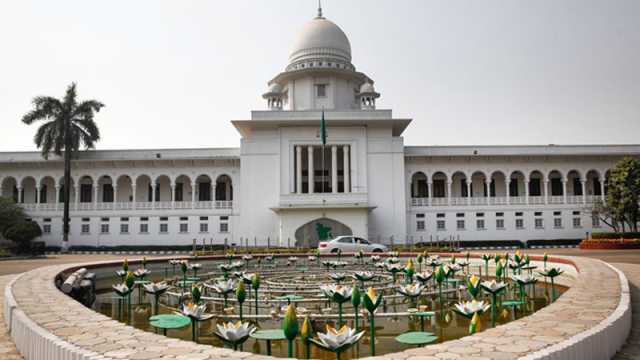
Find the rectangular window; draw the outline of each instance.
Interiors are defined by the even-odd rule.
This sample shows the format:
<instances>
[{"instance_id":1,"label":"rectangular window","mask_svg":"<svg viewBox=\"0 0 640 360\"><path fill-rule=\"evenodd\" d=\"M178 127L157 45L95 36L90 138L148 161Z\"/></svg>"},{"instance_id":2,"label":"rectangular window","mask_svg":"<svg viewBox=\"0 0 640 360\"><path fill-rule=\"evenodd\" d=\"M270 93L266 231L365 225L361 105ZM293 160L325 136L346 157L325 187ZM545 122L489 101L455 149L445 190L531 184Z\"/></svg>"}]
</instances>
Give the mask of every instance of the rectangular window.
<instances>
[{"instance_id":1,"label":"rectangular window","mask_svg":"<svg viewBox=\"0 0 640 360\"><path fill-rule=\"evenodd\" d=\"M43 225L43 233L46 234L50 234L51 232L51 226L50 224L47 224Z\"/></svg>"},{"instance_id":2,"label":"rectangular window","mask_svg":"<svg viewBox=\"0 0 640 360\"><path fill-rule=\"evenodd\" d=\"M180 221L188 221L188 217L180 217Z\"/></svg>"},{"instance_id":3,"label":"rectangular window","mask_svg":"<svg viewBox=\"0 0 640 360\"><path fill-rule=\"evenodd\" d=\"M182 233L187 233L188 231L188 223L180 223L179 228L179 232Z\"/></svg>"},{"instance_id":4,"label":"rectangular window","mask_svg":"<svg viewBox=\"0 0 640 360\"><path fill-rule=\"evenodd\" d=\"M536 229L542 229L543 227L543 219L541 218L536 218L534 221L534 225Z\"/></svg>"},{"instance_id":5,"label":"rectangular window","mask_svg":"<svg viewBox=\"0 0 640 360\"><path fill-rule=\"evenodd\" d=\"M514 197L518 197L519 195L518 182L517 178L512 178L510 182L509 183L509 196Z\"/></svg>"},{"instance_id":6,"label":"rectangular window","mask_svg":"<svg viewBox=\"0 0 640 360\"><path fill-rule=\"evenodd\" d=\"M121 217L120 220L122 222L128 222L129 220L129 218L127 217Z\"/></svg>"},{"instance_id":7,"label":"rectangular window","mask_svg":"<svg viewBox=\"0 0 640 360\"><path fill-rule=\"evenodd\" d=\"M183 190L183 184L181 183L177 183L176 182L174 192L175 190L175 196L174 200L177 202L181 202L184 201Z\"/></svg>"},{"instance_id":8,"label":"rectangular window","mask_svg":"<svg viewBox=\"0 0 640 360\"><path fill-rule=\"evenodd\" d=\"M580 215L580 211L574 211L571 213L575 216L579 216Z\"/></svg>"},{"instance_id":9,"label":"rectangular window","mask_svg":"<svg viewBox=\"0 0 640 360\"><path fill-rule=\"evenodd\" d=\"M463 213L458 213L457 212L456 217L461 218L461 217L465 217L465 214Z\"/></svg>"},{"instance_id":10,"label":"rectangular window","mask_svg":"<svg viewBox=\"0 0 640 360\"><path fill-rule=\"evenodd\" d=\"M104 234L108 234L109 232L109 224L101 224L101 233Z\"/></svg>"},{"instance_id":11,"label":"rectangular window","mask_svg":"<svg viewBox=\"0 0 640 360\"><path fill-rule=\"evenodd\" d=\"M515 222L516 229L520 229L518 230L524 229L524 223L523 219L516 219Z\"/></svg>"},{"instance_id":12,"label":"rectangular window","mask_svg":"<svg viewBox=\"0 0 640 360\"><path fill-rule=\"evenodd\" d=\"M84 234L89 234L90 232L90 224L82 224L81 227L81 233Z\"/></svg>"},{"instance_id":13,"label":"rectangular window","mask_svg":"<svg viewBox=\"0 0 640 360\"><path fill-rule=\"evenodd\" d=\"M416 214L416 218L425 218L425 214L423 213L418 213L420 214Z\"/></svg>"},{"instance_id":14,"label":"rectangular window","mask_svg":"<svg viewBox=\"0 0 640 360\"><path fill-rule=\"evenodd\" d=\"M554 211L553 214L555 216L559 216L561 215L561 211Z\"/></svg>"},{"instance_id":15,"label":"rectangular window","mask_svg":"<svg viewBox=\"0 0 640 360\"><path fill-rule=\"evenodd\" d=\"M326 84L316 84L316 96L320 98L323 98L327 96L326 93Z\"/></svg>"},{"instance_id":16,"label":"rectangular window","mask_svg":"<svg viewBox=\"0 0 640 360\"><path fill-rule=\"evenodd\" d=\"M497 212L496 215L496 217L503 217L504 215L504 213L502 212Z\"/></svg>"},{"instance_id":17,"label":"rectangular window","mask_svg":"<svg viewBox=\"0 0 640 360\"><path fill-rule=\"evenodd\" d=\"M531 196L541 196L541 183L539 178L532 178L531 180L530 178L529 189L530 193L528 194Z\"/></svg>"},{"instance_id":18,"label":"rectangular window","mask_svg":"<svg viewBox=\"0 0 640 360\"><path fill-rule=\"evenodd\" d=\"M443 218L445 217L445 213L439 213L435 216L437 216L437 218Z\"/></svg>"},{"instance_id":19,"label":"rectangular window","mask_svg":"<svg viewBox=\"0 0 640 360\"><path fill-rule=\"evenodd\" d=\"M206 223L200 223L199 229L200 231L200 233L207 233L208 231L208 224Z\"/></svg>"},{"instance_id":20,"label":"rectangular window","mask_svg":"<svg viewBox=\"0 0 640 360\"><path fill-rule=\"evenodd\" d=\"M110 203L114 202L114 189L112 185L113 184L104 184L102 189L103 191L102 201L106 203Z\"/></svg>"},{"instance_id":21,"label":"rectangular window","mask_svg":"<svg viewBox=\"0 0 640 360\"><path fill-rule=\"evenodd\" d=\"M476 223L478 231L479 230L484 230L485 228L485 221L482 219L477 219Z\"/></svg>"},{"instance_id":22,"label":"rectangular window","mask_svg":"<svg viewBox=\"0 0 640 360\"><path fill-rule=\"evenodd\" d=\"M43 218L43 222L45 223L49 223L51 222L51 218Z\"/></svg>"},{"instance_id":23,"label":"rectangular window","mask_svg":"<svg viewBox=\"0 0 640 360\"><path fill-rule=\"evenodd\" d=\"M496 228L499 229L504 229L504 219L496 219Z\"/></svg>"},{"instance_id":24,"label":"rectangular window","mask_svg":"<svg viewBox=\"0 0 640 360\"><path fill-rule=\"evenodd\" d=\"M80 202L83 203L88 203L92 202L92 193L93 193L91 184L81 184L80 187Z\"/></svg>"},{"instance_id":25,"label":"rectangular window","mask_svg":"<svg viewBox=\"0 0 640 360\"><path fill-rule=\"evenodd\" d=\"M210 182L200 182L202 183L198 183L198 200L201 201L211 201L211 188L212 186Z\"/></svg>"},{"instance_id":26,"label":"rectangular window","mask_svg":"<svg viewBox=\"0 0 640 360\"><path fill-rule=\"evenodd\" d=\"M221 216L220 219L220 221L226 221L230 218L227 216Z\"/></svg>"},{"instance_id":27,"label":"rectangular window","mask_svg":"<svg viewBox=\"0 0 640 360\"><path fill-rule=\"evenodd\" d=\"M551 181L551 195L554 196L562 196L563 194L563 187L562 180L559 178L552 178Z\"/></svg>"},{"instance_id":28,"label":"rectangular window","mask_svg":"<svg viewBox=\"0 0 640 360\"><path fill-rule=\"evenodd\" d=\"M109 218L107 217L102 217L101 220L103 222L109 222Z\"/></svg>"},{"instance_id":29,"label":"rectangular window","mask_svg":"<svg viewBox=\"0 0 640 360\"><path fill-rule=\"evenodd\" d=\"M582 196L582 184L580 178L576 178L573 178L573 191L574 191L573 195L576 196Z\"/></svg>"},{"instance_id":30,"label":"rectangular window","mask_svg":"<svg viewBox=\"0 0 640 360\"><path fill-rule=\"evenodd\" d=\"M90 222L90 218L82 218L81 221L84 222Z\"/></svg>"},{"instance_id":31,"label":"rectangular window","mask_svg":"<svg viewBox=\"0 0 640 360\"><path fill-rule=\"evenodd\" d=\"M445 221L443 220L438 220L437 223L437 230L444 230L446 229L445 225Z\"/></svg>"},{"instance_id":32,"label":"rectangular window","mask_svg":"<svg viewBox=\"0 0 640 360\"><path fill-rule=\"evenodd\" d=\"M200 221L208 221L208 216L202 216L198 219L200 219Z\"/></svg>"},{"instance_id":33,"label":"rectangular window","mask_svg":"<svg viewBox=\"0 0 640 360\"><path fill-rule=\"evenodd\" d=\"M599 217L595 216L593 216L592 219L592 227L595 228L599 228L600 226L600 221Z\"/></svg>"},{"instance_id":34,"label":"rectangular window","mask_svg":"<svg viewBox=\"0 0 640 360\"><path fill-rule=\"evenodd\" d=\"M140 224L140 233L145 234L149 233L148 232L148 224L144 223Z\"/></svg>"},{"instance_id":35,"label":"rectangular window","mask_svg":"<svg viewBox=\"0 0 640 360\"><path fill-rule=\"evenodd\" d=\"M168 217L160 217L160 221L168 221Z\"/></svg>"},{"instance_id":36,"label":"rectangular window","mask_svg":"<svg viewBox=\"0 0 640 360\"><path fill-rule=\"evenodd\" d=\"M534 216L542 216L542 212L536 212L535 211Z\"/></svg>"},{"instance_id":37,"label":"rectangular window","mask_svg":"<svg viewBox=\"0 0 640 360\"><path fill-rule=\"evenodd\" d=\"M523 216L523 212L516 212L515 215L517 217L521 217Z\"/></svg>"},{"instance_id":38,"label":"rectangular window","mask_svg":"<svg viewBox=\"0 0 640 360\"><path fill-rule=\"evenodd\" d=\"M127 224L120 224L120 233L123 234L128 234L129 232L129 225Z\"/></svg>"},{"instance_id":39,"label":"rectangular window","mask_svg":"<svg viewBox=\"0 0 640 360\"><path fill-rule=\"evenodd\" d=\"M423 220L418 220L416 223L416 230L419 231L425 231L425 221Z\"/></svg>"},{"instance_id":40,"label":"rectangular window","mask_svg":"<svg viewBox=\"0 0 640 360\"><path fill-rule=\"evenodd\" d=\"M433 180L433 197L440 198L444 198L445 196L445 181L441 179L437 180Z\"/></svg>"},{"instance_id":41,"label":"rectangular window","mask_svg":"<svg viewBox=\"0 0 640 360\"><path fill-rule=\"evenodd\" d=\"M168 233L168 224L166 223L161 223L160 226L160 233L164 234Z\"/></svg>"},{"instance_id":42,"label":"rectangular window","mask_svg":"<svg viewBox=\"0 0 640 360\"><path fill-rule=\"evenodd\" d=\"M573 227L576 228L581 228L581 218L573 218Z\"/></svg>"},{"instance_id":43,"label":"rectangular window","mask_svg":"<svg viewBox=\"0 0 640 360\"><path fill-rule=\"evenodd\" d=\"M484 217L485 214L483 213L476 213L476 217Z\"/></svg>"},{"instance_id":44,"label":"rectangular window","mask_svg":"<svg viewBox=\"0 0 640 360\"><path fill-rule=\"evenodd\" d=\"M554 218L554 228L562 228L562 218Z\"/></svg>"},{"instance_id":45,"label":"rectangular window","mask_svg":"<svg viewBox=\"0 0 640 360\"><path fill-rule=\"evenodd\" d=\"M220 223L220 232L223 233L227 233L229 230L228 223Z\"/></svg>"},{"instance_id":46,"label":"rectangular window","mask_svg":"<svg viewBox=\"0 0 640 360\"><path fill-rule=\"evenodd\" d=\"M465 228L465 221L463 220L457 220L457 229L460 230L464 230Z\"/></svg>"},{"instance_id":47,"label":"rectangular window","mask_svg":"<svg viewBox=\"0 0 640 360\"><path fill-rule=\"evenodd\" d=\"M148 217L141 217L140 220L141 222L145 222L148 221Z\"/></svg>"}]
</instances>

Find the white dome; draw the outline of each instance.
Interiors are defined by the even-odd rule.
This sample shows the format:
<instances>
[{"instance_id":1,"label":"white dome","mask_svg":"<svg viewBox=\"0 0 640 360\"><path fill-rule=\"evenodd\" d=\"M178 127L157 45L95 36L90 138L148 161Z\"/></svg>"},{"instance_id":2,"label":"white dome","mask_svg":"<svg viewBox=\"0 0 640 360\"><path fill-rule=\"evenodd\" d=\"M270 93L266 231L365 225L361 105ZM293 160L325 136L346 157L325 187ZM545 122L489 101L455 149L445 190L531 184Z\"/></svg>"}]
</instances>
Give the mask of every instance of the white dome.
<instances>
[{"instance_id":1,"label":"white dome","mask_svg":"<svg viewBox=\"0 0 640 360\"><path fill-rule=\"evenodd\" d=\"M351 48L349 40L343 31L334 23L322 17L317 17L306 24L292 46L289 59L291 63L315 59L325 59L329 61L333 60L351 63Z\"/></svg>"},{"instance_id":2,"label":"white dome","mask_svg":"<svg viewBox=\"0 0 640 360\"><path fill-rule=\"evenodd\" d=\"M375 89L372 83L366 82L360 88L360 93L375 93Z\"/></svg>"},{"instance_id":3,"label":"white dome","mask_svg":"<svg viewBox=\"0 0 640 360\"><path fill-rule=\"evenodd\" d=\"M280 93L284 90L283 89L281 85L277 83L270 84L268 92L271 93Z\"/></svg>"}]
</instances>

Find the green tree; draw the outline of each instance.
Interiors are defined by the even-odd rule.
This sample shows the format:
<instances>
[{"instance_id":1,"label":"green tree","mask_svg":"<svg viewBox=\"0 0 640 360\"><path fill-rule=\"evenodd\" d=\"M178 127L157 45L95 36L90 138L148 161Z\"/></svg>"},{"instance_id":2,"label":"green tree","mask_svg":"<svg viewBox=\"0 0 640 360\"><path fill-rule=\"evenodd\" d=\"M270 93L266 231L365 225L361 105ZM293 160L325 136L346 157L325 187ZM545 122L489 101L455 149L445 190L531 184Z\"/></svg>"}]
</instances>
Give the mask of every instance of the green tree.
<instances>
[{"instance_id":1,"label":"green tree","mask_svg":"<svg viewBox=\"0 0 640 360\"><path fill-rule=\"evenodd\" d=\"M64 252L68 247L69 221L70 223L69 210L70 189L71 180L70 171L72 158L82 145L86 149L94 148L95 144L100 138L99 130L94 120L95 113L99 111L105 105L96 100L79 101L77 97L76 84L72 83L67 89L63 99L45 96L38 96L33 99L33 109L22 117L22 122L28 125L38 121L44 122L38 129L34 137L35 144L41 149L42 155L46 160L51 153L60 156L64 155L63 200L64 204L63 221L63 237L62 248Z\"/></svg>"},{"instance_id":2,"label":"green tree","mask_svg":"<svg viewBox=\"0 0 640 360\"><path fill-rule=\"evenodd\" d=\"M22 208L16 204L13 200L8 198L0 197L0 234L4 233L6 229L19 222L23 221L26 217Z\"/></svg>"},{"instance_id":3,"label":"green tree","mask_svg":"<svg viewBox=\"0 0 640 360\"><path fill-rule=\"evenodd\" d=\"M606 203L596 202L593 209L593 215L598 217L617 232L624 232L629 229L637 233L638 229L638 220L640 220L640 209L639 205L640 197L640 160L630 157L625 157L617 163L610 173L608 181Z\"/></svg>"},{"instance_id":4,"label":"green tree","mask_svg":"<svg viewBox=\"0 0 640 360\"><path fill-rule=\"evenodd\" d=\"M4 231L3 236L7 239L12 241L17 244L18 253L25 253L29 251L30 247L30 242L34 239L42 235L42 231L40 227L36 222L32 221L21 221L10 226Z\"/></svg>"}]
</instances>

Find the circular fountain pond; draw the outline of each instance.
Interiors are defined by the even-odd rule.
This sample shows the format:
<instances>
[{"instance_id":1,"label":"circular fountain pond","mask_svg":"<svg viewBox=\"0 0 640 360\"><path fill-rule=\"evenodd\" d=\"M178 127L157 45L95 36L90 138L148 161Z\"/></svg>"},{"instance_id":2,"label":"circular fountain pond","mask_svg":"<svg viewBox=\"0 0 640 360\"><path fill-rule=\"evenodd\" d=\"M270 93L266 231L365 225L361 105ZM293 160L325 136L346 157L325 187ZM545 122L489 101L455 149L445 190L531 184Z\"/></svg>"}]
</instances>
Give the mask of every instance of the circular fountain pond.
<instances>
[{"instance_id":1,"label":"circular fountain pond","mask_svg":"<svg viewBox=\"0 0 640 360\"><path fill-rule=\"evenodd\" d=\"M93 307L96 311L140 329L182 339L220 347L234 347L215 334L220 332L217 325L239 322L240 308L237 298L239 283L244 282L244 301L242 305L242 321L259 330L282 329L289 303L294 308L299 330L315 338L327 332L327 325L339 329L343 324L354 330L354 334L365 333L341 354L341 359L354 358L398 352L416 346L412 341L437 343L458 338L524 317L548 305L568 288L553 284L541 262L537 267L520 255L484 262L479 259L456 260L449 257L411 257L388 254L379 256L317 258L313 256L284 257L262 256L231 256L215 259L198 259L152 262L145 264L128 265L127 271L138 274L129 278L130 295L121 296L128 279L121 267L99 268L96 287L98 295ZM298 336L290 343L286 340L276 340L283 336L281 331L260 334L275 337L271 342L254 335L236 347L245 351L282 357L290 355L299 358L336 358L336 353L314 345ZM157 314L176 315L195 300L205 308L201 321L195 321L196 332L189 321L178 322L175 328L151 317ZM364 298L374 296L370 289L381 299L374 311L374 348L371 343L371 316ZM169 286L158 298L158 307L154 295L147 293L142 285L161 281ZM359 294L357 324L352 299L356 287ZM490 289L502 283L506 286L493 297ZM412 332L428 336L398 336ZM302 323L307 316L310 320L306 327ZM121 285L119 291L114 291L112 285Z\"/></svg>"}]
</instances>

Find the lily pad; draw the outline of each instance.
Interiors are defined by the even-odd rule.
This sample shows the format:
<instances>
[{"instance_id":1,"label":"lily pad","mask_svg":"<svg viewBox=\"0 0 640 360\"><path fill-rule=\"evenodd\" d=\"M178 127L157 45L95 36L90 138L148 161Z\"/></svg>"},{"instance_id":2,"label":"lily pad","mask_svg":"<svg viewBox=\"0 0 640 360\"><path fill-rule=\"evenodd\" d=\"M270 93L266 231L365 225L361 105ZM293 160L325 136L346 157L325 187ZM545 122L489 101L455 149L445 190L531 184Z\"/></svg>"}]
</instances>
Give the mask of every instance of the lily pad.
<instances>
[{"instance_id":1,"label":"lily pad","mask_svg":"<svg viewBox=\"0 0 640 360\"><path fill-rule=\"evenodd\" d=\"M395 340L401 343L411 345L425 345L437 341L439 338L432 333L426 332L407 332L396 337Z\"/></svg>"},{"instance_id":2,"label":"lily pad","mask_svg":"<svg viewBox=\"0 0 640 360\"><path fill-rule=\"evenodd\" d=\"M282 329L265 329L267 330L262 330L256 331L250 335L253 338L260 340L282 340L286 339L284 332Z\"/></svg>"},{"instance_id":3,"label":"lily pad","mask_svg":"<svg viewBox=\"0 0 640 360\"><path fill-rule=\"evenodd\" d=\"M150 317L149 320L151 326L162 329L175 329L184 327L190 325L191 321L188 317L180 315L164 314Z\"/></svg>"}]
</instances>

